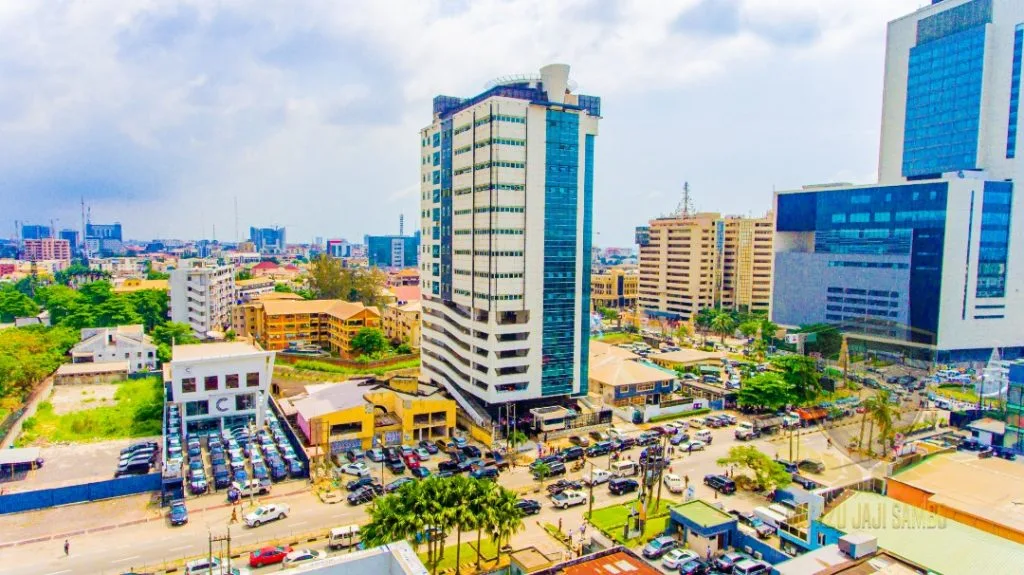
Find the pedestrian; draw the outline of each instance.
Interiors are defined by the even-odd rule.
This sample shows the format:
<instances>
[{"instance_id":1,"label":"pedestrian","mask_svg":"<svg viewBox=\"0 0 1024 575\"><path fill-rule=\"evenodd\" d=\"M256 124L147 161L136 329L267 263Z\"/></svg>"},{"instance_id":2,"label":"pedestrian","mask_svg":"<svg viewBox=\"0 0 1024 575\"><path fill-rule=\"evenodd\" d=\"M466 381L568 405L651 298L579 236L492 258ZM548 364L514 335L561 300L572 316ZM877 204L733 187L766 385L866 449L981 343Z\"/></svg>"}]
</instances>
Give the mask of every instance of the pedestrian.
<instances>
[{"instance_id":1,"label":"pedestrian","mask_svg":"<svg viewBox=\"0 0 1024 575\"><path fill-rule=\"evenodd\" d=\"M65 557L69 555L70 544L68 539L66 539L64 543L64 549Z\"/></svg>"},{"instance_id":2,"label":"pedestrian","mask_svg":"<svg viewBox=\"0 0 1024 575\"><path fill-rule=\"evenodd\" d=\"M558 524L558 529L561 534L562 531L562 519L563 518L559 517Z\"/></svg>"},{"instance_id":3,"label":"pedestrian","mask_svg":"<svg viewBox=\"0 0 1024 575\"><path fill-rule=\"evenodd\" d=\"M230 521L231 524L236 523L238 522L237 511L237 507L233 507L232 509L232 513Z\"/></svg>"},{"instance_id":4,"label":"pedestrian","mask_svg":"<svg viewBox=\"0 0 1024 575\"><path fill-rule=\"evenodd\" d=\"M712 551L710 545L708 545L706 549L706 560L710 562L712 555Z\"/></svg>"},{"instance_id":5,"label":"pedestrian","mask_svg":"<svg viewBox=\"0 0 1024 575\"><path fill-rule=\"evenodd\" d=\"M692 444L688 444L687 448L687 452L688 454L692 454L692 450L693 446Z\"/></svg>"},{"instance_id":6,"label":"pedestrian","mask_svg":"<svg viewBox=\"0 0 1024 575\"><path fill-rule=\"evenodd\" d=\"M687 473L687 475L684 476L684 482L686 487L689 487L690 480Z\"/></svg>"}]
</instances>

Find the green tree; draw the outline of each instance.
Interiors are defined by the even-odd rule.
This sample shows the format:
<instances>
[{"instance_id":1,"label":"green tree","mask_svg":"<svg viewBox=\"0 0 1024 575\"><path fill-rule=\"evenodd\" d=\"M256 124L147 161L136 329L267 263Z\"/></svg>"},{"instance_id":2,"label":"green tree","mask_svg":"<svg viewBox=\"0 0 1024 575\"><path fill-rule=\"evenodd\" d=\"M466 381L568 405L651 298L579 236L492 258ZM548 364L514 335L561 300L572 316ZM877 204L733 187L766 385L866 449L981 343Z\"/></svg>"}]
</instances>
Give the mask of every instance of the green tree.
<instances>
[{"instance_id":1,"label":"green tree","mask_svg":"<svg viewBox=\"0 0 1024 575\"><path fill-rule=\"evenodd\" d=\"M98 305L104 303L113 296L112 287L108 281L102 280L85 284L80 287L78 291L87 303L94 305Z\"/></svg>"},{"instance_id":2,"label":"green tree","mask_svg":"<svg viewBox=\"0 0 1024 575\"><path fill-rule=\"evenodd\" d=\"M235 276L236 281L249 280L253 278L251 271L247 269L242 269L237 272Z\"/></svg>"},{"instance_id":3,"label":"green tree","mask_svg":"<svg viewBox=\"0 0 1024 575\"><path fill-rule=\"evenodd\" d=\"M739 445L730 448L728 456L716 460L719 466L735 466L749 470L753 475L754 488L758 491L771 490L788 485L793 480L783 465L775 462L767 455L752 445Z\"/></svg>"},{"instance_id":4,"label":"green tree","mask_svg":"<svg viewBox=\"0 0 1024 575\"><path fill-rule=\"evenodd\" d=\"M139 290L119 297L126 297L131 303L135 311L139 315L146 331L150 332L158 326L167 322L168 310L168 294L160 290Z\"/></svg>"},{"instance_id":5,"label":"green tree","mask_svg":"<svg viewBox=\"0 0 1024 575\"><path fill-rule=\"evenodd\" d=\"M506 545L510 545L511 536L524 528L523 519L523 511L516 505L518 498L515 492L503 488L498 490L493 502L494 523L489 527L489 534L496 543L497 559L499 564L502 548ZM501 544L504 539L505 545Z\"/></svg>"},{"instance_id":6,"label":"green tree","mask_svg":"<svg viewBox=\"0 0 1024 575\"><path fill-rule=\"evenodd\" d=\"M408 354L412 353L412 349L408 343L403 342L396 347L396 354Z\"/></svg>"},{"instance_id":7,"label":"green tree","mask_svg":"<svg viewBox=\"0 0 1024 575\"><path fill-rule=\"evenodd\" d=\"M189 324L180 322L168 322L153 329L152 337L155 343L167 345L198 343L199 339L194 335Z\"/></svg>"},{"instance_id":8,"label":"green tree","mask_svg":"<svg viewBox=\"0 0 1024 575\"><path fill-rule=\"evenodd\" d=\"M63 361L68 351L78 340L78 334L69 329L58 327L29 326L18 328L11 328L0 330L0 399L12 397L19 403L22 396L31 390L33 386L58 367Z\"/></svg>"},{"instance_id":9,"label":"green tree","mask_svg":"<svg viewBox=\"0 0 1024 575\"><path fill-rule=\"evenodd\" d=\"M820 393L821 389L815 360L806 356L792 355L774 357L772 364L783 373L783 377L790 386L797 402L814 400Z\"/></svg>"},{"instance_id":10,"label":"green tree","mask_svg":"<svg viewBox=\"0 0 1024 575\"><path fill-rule=\"evenodd\" d=\"M725 338L733 334L736 328L735 320L727 313L720 312L712 318L711 330L720 335L722 339L722 343L725 344Z\"/></svg>"},{"instance_id":11,"label":"green tree","mask_svg":"<svg viewBox=\"0 0 1024 575\"><path fill-rule=\"evenodd\" d=\"M65 318L74 314L88 305L85 300L79 292L64 285L52 285L38 289L36 295L36 300L49 311L52 324L62 323Z\"/></svg>"},{"instance_id":12,"label":"green tree","mask_svg":"<svg viewBox=\"0 0 1024 575\"><path fill-rule=\"evenodd\" d=\"M718 312L714 309L710 308L705 308L700 310L699 310L694 319L694 323L698 331L702 337L702 347L706 345L706 340L707 334L712 328L712 324Z\"/></svg>"},{"instance_id":13,"label":"green tree","mask_svg":"<svg viewBox=\"0 0 1024 575\"><path fill-rule=\"evenodd\" d=\"M739 324L738 328L742 335L746 338L750 338L756 335L761 326L759 322L751 320L749 320Z\"/></svg>"},{"instance_id":14,"label":"green tree","mask_svg":"<svg viewBox=\"0 0 1024 575\"><path fill-rule=\"evenodd\" d=\"M895 431L894 427L899 415L899 407L892 402L893 395L887 390L882 390L878 393L864 402L865 415L870 422L869 440L867 444L868 454L873 454L873 442L875 427L879 427L880 433L879 440L881 454L885 453L887 442L893 435ZM863 435L863 419L861 433Z\"/></svg>"},{"instance_id":15,"label":"green tree","mask_svg":"<svg viewBox=\"0 0 1024 575\"><path fill-rule=\"evenodd\" d=\"M737 394L737 401L740 406L776 410L794 402L795 398L792 387L780 374L773 372L765 372L745 380Z\"/></svg>"},{"instance_id":16,"label":"green tree","mask_svg":"<svg viewBox=\"0 0 1024 575\"><path fill-rule=\"evenodd\" d=\"M770 343L774 340L775 336L779 329L778 325L767 319L763 319L761 322L761 337L766 343Z\"/></svg>"},{"instance_id":17,"label":"green tree","mask_svg":"<svg viewBox=\"0 0 1024 575\"><path fill-rule=\"evenodd\" d=\"M39 306L28 296L12 287L5 287L0 290L0 322L6 323L13 322L15 318L22 317L31 317L39 314Z\"/></svg>"},{"instance_id":18,"label":"green tree","mask_svg":"<svg viewBox=\"0 0 1024 575\"><path fill-rule=\"evenodd\" d=\"M551 467L546 463L542 462L535 465L532 470L534 476L538 483L540 489L542 489L547 479L551 473Z\"/></svg>"},{"instance_id":19,"label":"green tree","mask_svg":"<svg viewBox=\"0 0 1024 575\"><path fill-rule=\"evenodd\" d=\"M386 281L386 275L379 269L347 268L342 266L341 260L322 254L310 262L308 270L310 290L317 298L330 299L340 299L353 302L360 302L367 306L382 306L385 300L383 292Z\"/></svg>"},{"instance_id":20,"label":"green tree","mask_svg":"<svg viewBox=\"0 0 1024 575\"><path fill-rule=\"evenodd\" d=\"M842 342L842 336L839 330L834 326L827 324L812 324L810 325L801 326L799 333L811 333L815 334L815 341L807 343L805 346L806 351L820 353L822 357L829 358L837 356L841 348Z\"/></svg>"},{"instance_id":21,"label":"green tree","mask_svg":"<svg viewBox=\"0 0 1024 575\"><path fill-rule=\"evenodd\" d=\"M684 322L679 322L674 331L673 334L677 342L681 344L685 342L691 335L691 331L689 325Z\"/></svg>"},{"instance_id":22,"label":"green tree","mask_svg":"<svg viewBox=\"0 0 1024 575\"><path fill-rule=\"evenodd\" d=\"M125 325L143 324L143 320L142 316L136 312L135 308L132 303L127 297L120 296L116 296L108 299L95 307L96 319L96 327L103 327Z\"/></svg>"},{"instance_id":23,"label":"green tree","mask_svg":"<svg viewBox=\"0 0 1024 575\"><path fill-rule=\"evenodd\" d=\"M170 274L165 272L160 272L151 270L147 272L146 277L147 280L170 280Z\"/></svg>"},{"instance_id":24,"label":"green tree","mask_svg":"<svg viewBox=\"0 0 1024 575\"><path fill-rule=\"evenodd\" d=\"M274 288L274 292L285 293L294 293L292 289L288 284L282 283L275 283Z\"/></svg>"},{"instance_id":25,"label":"green tree","mask_svg":"<svg viewBox=\"0 0 1024 575\"><path fill-rule=\"evenodd\" d=\"M351 341L351 347L353 351L363 355L370 356L380 353L388 349L388 343L386 338L381 330L373 327L364 327L358 331Z\"/></svg>"}]
</instances>

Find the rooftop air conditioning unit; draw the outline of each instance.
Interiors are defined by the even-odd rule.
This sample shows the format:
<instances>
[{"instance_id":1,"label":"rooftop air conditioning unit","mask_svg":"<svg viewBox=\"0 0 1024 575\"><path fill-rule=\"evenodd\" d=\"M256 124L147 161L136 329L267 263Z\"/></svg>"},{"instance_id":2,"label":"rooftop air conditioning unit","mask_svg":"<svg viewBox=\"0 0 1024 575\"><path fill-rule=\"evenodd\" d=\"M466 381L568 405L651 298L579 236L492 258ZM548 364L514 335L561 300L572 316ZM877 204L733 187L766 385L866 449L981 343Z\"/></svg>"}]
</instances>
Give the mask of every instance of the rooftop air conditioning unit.
<instances>
[{"instance_id":1,"label":"rooftop air conditioning unit","mask_svg":"<svg viewBox=\"0 0 1024 575\"><path fill-rule=\"evenodd\" d=\"M844 553L853 559L858 559L875 553L878 549L876 537L862 533L851 533L841 537L838 542L839 549Z\"/></svg>"}]
</instances>

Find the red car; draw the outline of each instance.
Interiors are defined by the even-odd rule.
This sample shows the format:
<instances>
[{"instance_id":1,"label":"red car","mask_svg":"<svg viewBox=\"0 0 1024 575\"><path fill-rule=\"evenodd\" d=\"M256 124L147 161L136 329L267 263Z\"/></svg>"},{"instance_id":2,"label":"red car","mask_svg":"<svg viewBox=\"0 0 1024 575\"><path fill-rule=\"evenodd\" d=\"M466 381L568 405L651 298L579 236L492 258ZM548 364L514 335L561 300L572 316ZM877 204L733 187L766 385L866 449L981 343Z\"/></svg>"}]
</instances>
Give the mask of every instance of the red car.
<instances>
[{"instance_id":1,"label":"red car","mask_svg":"<svg viewBox=\"0 0 1024 575\"><path fill-rule=\"evenodd\" d=\"M660 435L665 435L669 434L669 431L665 428L661 426L654 426L650 428L649 427L648 431L655 432L659 434Z\"/></svg>"},{"instance_id":2,"label":"red car","mask_svg":"<svg viewBox=\"0 0 1024 575\"><path fill-rule=\"evenodd\" d=\"M293 551L292 547L288 546L273 546L269 547L264 547L256 551L250 552L249 563L250 567L254 568L283 562L287 554Z\"/></svg>"},{"instance_id":3,"label":"red car","mask_svg":"<svg viewBox=\"0 0 1024 575\"><path fill-rule=\"evenodd\" d=\"M418 456L413 453L409 453L404 456L403 459L405 463L408 468L412 469L416 468L420 466L420 461Z\"/></svg>"}]
</instances>

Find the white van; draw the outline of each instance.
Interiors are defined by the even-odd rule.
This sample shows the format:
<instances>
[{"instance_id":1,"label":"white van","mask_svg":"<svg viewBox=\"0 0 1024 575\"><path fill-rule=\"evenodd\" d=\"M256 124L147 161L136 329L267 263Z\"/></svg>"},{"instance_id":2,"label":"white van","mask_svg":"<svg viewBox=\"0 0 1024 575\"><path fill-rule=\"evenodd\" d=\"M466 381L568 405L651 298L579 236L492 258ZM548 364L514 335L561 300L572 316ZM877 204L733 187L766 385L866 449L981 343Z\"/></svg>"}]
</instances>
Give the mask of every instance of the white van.
<instances>
[{"instance_id":1,"label":"white van","mask_svg":"<svg viewBox=\"0 0 1024 575\"><path fill-rule=\"evenodd\" d=\"M594 468L589 472L584 474L582 478L583 483L589 485L597 485L609 481L612 475L609 471L598 468Z\"/></svg>"},{"instance_id":2,"label":"white van","mask_svg":"<svg viewBox=\"0 0 1024 575\"><path fill-rule=\"evenodd\" d=\"M611 463L610 470L613 477L627 477L636 475L638 470L636 462L630 460L622 461L616 461Z\"/></svg>"},{"instance_id":3,"label":"white van","mask_svg":"<svg viewBox=\"0 0 1024 575\"><path fill-rule=\"evenodd\" d=\"M745 559L736 563L733 567L732 573L735 575L767 575L771 572L771 568L761 561Z\"/></svg>"},{"instance_id":4,"label":"white van","mask_svg":"<svg viewBox=\"0 0 1024 575\"><path fill-rule=\"evenodd\" d=\"M353 524L347 526L334 528L330 531L328 543L328 548L332 550L358 545L361 541L359 525Z\"/></svg>"},{"instance_id":5,"label":"white van","mask_svg":"<svg viewBox=\"0 0 1024 575\"><path fill-rule=\"evenodd\" d=\"M620 429L613 427L607 429L607 434L613 439L622 440L626 438L627 436L626 432Z\"/></svg>"},{"instance_id":6,"label":"white van","mask_svg":"<svg viewBox=\"0 0 1024 575\"><path fill-rule=\"evenodd\" d=\"M694 437L698 440L702 441L709 444L712 442L712 434L710 430L706 429L703 429L696 432Z\"/></svg>"}]
</instances>

